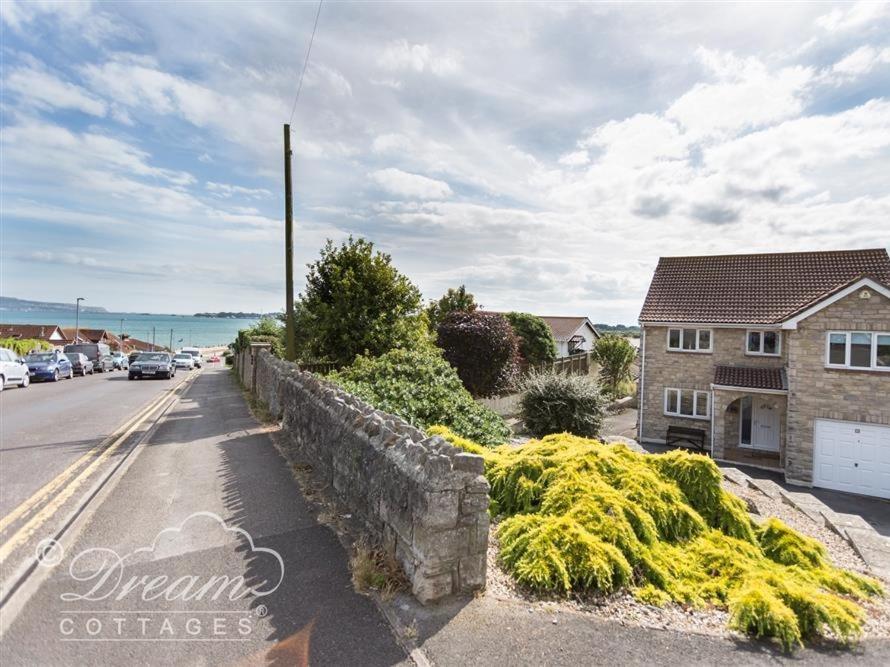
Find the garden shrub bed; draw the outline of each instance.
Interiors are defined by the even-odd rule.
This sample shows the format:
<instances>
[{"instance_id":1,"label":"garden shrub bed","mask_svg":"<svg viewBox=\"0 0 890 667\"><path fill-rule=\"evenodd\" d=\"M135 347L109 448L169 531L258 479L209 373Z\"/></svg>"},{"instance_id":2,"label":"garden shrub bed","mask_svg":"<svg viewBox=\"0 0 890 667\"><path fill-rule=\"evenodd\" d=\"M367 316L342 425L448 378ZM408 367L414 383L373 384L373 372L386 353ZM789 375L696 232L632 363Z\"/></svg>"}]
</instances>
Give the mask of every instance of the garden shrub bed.
<instances>
[{"instance_id":1,"label":"garden shrub bed","mask_svg":"<svg viewBox=\"0 0 890 667\"><path fill-rule=\"evenodd\" d=\"M773 518L758 526L750 519L745 502L722 487L720 471L708 457L677 451L659 455L639 454L621 445L610 445L566 434L551 435L523 446L486 449L437 427L429 431L442 435L454 445L483 455L491 488L492 513L502 515L498 531L500 565L519 583L541 593L567 595L628 590L641 602L652 605L680 604L695 608L713 607L727 611L730 628L757 637L773 637L789 650L821 635L848 642L859 636L866 615L860 603L883 592L877 580L831 565L823 545Z\"/></svg>"}]
</instances>

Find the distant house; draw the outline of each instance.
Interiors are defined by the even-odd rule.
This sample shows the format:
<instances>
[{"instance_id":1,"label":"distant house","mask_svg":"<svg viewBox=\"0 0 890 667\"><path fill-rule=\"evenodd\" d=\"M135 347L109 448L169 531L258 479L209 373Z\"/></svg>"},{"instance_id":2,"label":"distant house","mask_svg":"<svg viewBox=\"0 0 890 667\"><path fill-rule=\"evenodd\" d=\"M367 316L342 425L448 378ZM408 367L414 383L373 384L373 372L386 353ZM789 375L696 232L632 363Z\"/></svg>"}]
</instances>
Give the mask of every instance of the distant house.
<instances>
[{"instance_id":1,"label":"distant house","mask_svg":"<svg viewBox=\"0 0 890 667\"><path fill-rule=\"evenodd\" d=\"M868 495L890 498L890 258L883 248L865 250L660 258L639 319L642 327L642 376L640 381L639 436L641 441L662 443L677 437L695 436L716 459L737 461L781 470L788 482Z\"/></svg>"},{"instance_id":2,"label":"distant house","mask_svg":"<svg viewBox=\"0 0 890 667\"><path fill-rule=\"evenodd\" d=\"M551 329L557 346L557 357L559 358L590 351L600 335L589 318L582 316L541 316Z\"/></svg>"},{"instance_id":3,"label":"distant house","mask_svg":"<svg viewBox=\"0 0 890 667\"><path fill-rule=\"evenodd\" d=\"M113 349L121 349L121 341L115 334L103 329L99 329L81 328L77 330L73 327L67 327L62 329L68 342L73 343L77 342L86 343L103 343L107 344ZM75 342L75 334L77 334L78 340Z\"/></svg>"},{"instance_id":4,"label":"distant house","mask_svg":"<svg viewBox=\"0 0 890 667\"><path fill-rule=\"evenodd\" d=\"M167 347L159 344L152 345L152 343L133 338L127 338L125 342L125 346L128 351L162 351L167 350Z\"/></svg>"},{"instance_id":5,"label":"distant house","mask_svg":"<svg viewBox=\"0 0 890 667\"><path fill-rule=\"evenodd\" d=\"M0 338L33 339L46 341L55 347L61 348L68 343L67 337L61 327L57 325L35 324L0 324Z\"/></svg>"}]
</instances>

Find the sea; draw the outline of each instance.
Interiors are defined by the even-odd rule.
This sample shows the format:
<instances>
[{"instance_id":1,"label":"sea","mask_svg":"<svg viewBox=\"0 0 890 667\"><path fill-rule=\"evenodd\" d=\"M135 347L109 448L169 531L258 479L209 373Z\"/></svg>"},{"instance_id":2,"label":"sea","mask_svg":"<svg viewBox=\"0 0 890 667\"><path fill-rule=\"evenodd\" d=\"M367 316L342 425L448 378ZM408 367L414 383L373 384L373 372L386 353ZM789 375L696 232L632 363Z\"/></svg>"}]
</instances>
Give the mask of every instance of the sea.
<instances>
[{"instance_id":1,"label":"sea","mask_svg":"<svg viewBox=\"0 0 890 667\"><path fill-rule=\"evenodd\" d=\"M174 315L131 313L88 313L80 312L79 325L84 328L106 329L117 335L122 332L134 338L154 343L168 347L172 339L174 349L185 346L206 347L224 346L234 341L239 330L249 327L255 323L256 319L237 319L197 317L185 315ZM21 311L10 309L0 309L0 324L30 324L57 325L61 327L75 327L75 312L55 310L33 310Z\"/></svg>"}]
</instances>

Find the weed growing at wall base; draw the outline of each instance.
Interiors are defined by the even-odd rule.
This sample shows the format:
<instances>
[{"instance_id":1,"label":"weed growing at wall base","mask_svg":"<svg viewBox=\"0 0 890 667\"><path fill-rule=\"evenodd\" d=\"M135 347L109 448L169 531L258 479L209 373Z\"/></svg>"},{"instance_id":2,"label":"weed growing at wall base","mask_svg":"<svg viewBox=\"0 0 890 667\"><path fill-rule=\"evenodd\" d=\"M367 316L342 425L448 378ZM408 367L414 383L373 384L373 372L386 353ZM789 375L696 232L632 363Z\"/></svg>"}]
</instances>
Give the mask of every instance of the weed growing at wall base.
<instances>
[{"instance_id":1,"label":"weed growing at wall base","mask_svg":"<svg viewBox=\"0 0 890 667\"><path fill-rule=\"evenodd\" d=\"M776 638L788 651L817 636L831 636L846 642L860 635L865 614L859 602L883 592L878 581L830 565L823 546L772 517L759 525L750 520L743 501L722 488L719 468L705 456L676 451L661 455L638 454L625 447L564 434L551 435L518 448L477 449L440 428L434 430L455 445L485 456L494 512L505 515L499 529L501 563L520 582L539 591L563 593L631 588L639 600L658 605L674 602L698 607L712 605L729 610L731 627L752 636Z\"/></svg>"}]
</instances>

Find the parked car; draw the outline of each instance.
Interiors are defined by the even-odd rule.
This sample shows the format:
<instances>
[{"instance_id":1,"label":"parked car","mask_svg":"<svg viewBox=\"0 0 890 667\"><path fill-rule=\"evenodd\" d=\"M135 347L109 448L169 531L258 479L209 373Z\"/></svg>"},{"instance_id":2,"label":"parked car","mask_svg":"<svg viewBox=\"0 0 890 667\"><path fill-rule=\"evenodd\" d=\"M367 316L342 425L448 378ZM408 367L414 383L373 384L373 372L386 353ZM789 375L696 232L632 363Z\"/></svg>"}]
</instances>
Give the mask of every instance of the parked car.
<instances>
[{"instance_id":1,"label":"parked car","mask_svg":"<svg viewBox=\"0 0 890 667\"><path fill-rule=\"evenodd\" d=\"M112 360L114 369L127 370L129 366L129 360L127 356L121 351L115 351L111 353Z\"/></svg>"},{"instance_id":2,"label":"parked car","mask_svg":"<svg viewBox=\"0 0 890 667\"><path fill-rule=\"evenodd\" d=\"M8 348L0 348L0 392L4 389L7 383L15 383L24 388L28 386L30 382L30 374L28 365L24 361L24 360Z\"/></svg>"},{"instance_id":3,"label":"parked car","mask_svg":"<svg viewBox=\"0 0 890 667\"><path fill-rule=\"evenodd\" d=\"M111 351L109 345L102 343L88 343L84 344L72 344L66 345L64 349L65 353L81 353L86 355L93 363L95 371L102 372L114 370L115 366L111 356Z\"/></svg>"},{"instance_id":4,"label":"parked car","mask_svg":"<svg viewBox=\"0 0 890 667\"><path fill-rule=\"evenodd\" d=\"M55 351L53 352L32 353L26 356L25 361L29 369L31 379L36 380L44 380L57 381L61 378L65 378L72 379L74 373L72 365L66 354Z\"/></svg>"},{"instance_id":5,"label":"parked car","mask_svg":"<svg viewBox=\"0 0 890 667\"><path fill-rule=\"evenodd\" d=\"M191 354L183 353L177 353L173 358L176 368L184 368L192 371L195 367L195 361Z\"/></svg>"},{"instance_id":6,"label":"parked car","mask_svg":"<svg viewBox=\"0 0 890 667\"><path fill-rule=\"evenodd\" d=\"M88 374L92 375L94 372L94 364L85 354L76 352L67 354L72 366L74 373L85 377Z\"/></svg>"},{"instance_id":7,"label":"parked car","mask_svg":"<svg viewBox=\"0 0 890 667\"><path fill-rule=\"evenodd\" d=\"M196 368L201 368L204 361L200 349L195 347L185 347L180 350L180 353L184 353L189 354L193 357Z\"/></svg>"},{"instance_id":8,"label":"parked car","mask_svg":"<svg viewBox=\"0 0 890 667\"><path fill-rule=\"evenodd\" d=\"M220 362L220 358L218 355L214 355L210 357L209 362L212 363L218 363Z\"/></svg>"},{"instance_id":9,"label":"parked car","mask_svg":"<svg viewBox=\"0 0 890 667\"><path fill-rule=\"evenodd\" d=\"M129 367L128 378L132 380L136 379L160 377L169 379L175 376L176 368L171 355L165 352L148 352L139 354Z\"/></svg>"},{"instance_id":10,"label":"parked car","mask_svg":"<svg viewBox=\"0 0 890 667\"><path fill-rule=\"evenodd\" d=\"M128 356L128 365L133 363L139 355L143 353L144 352L139 350L135 350L131 352L130 352Z\"/></svg>"}]
</instances>

